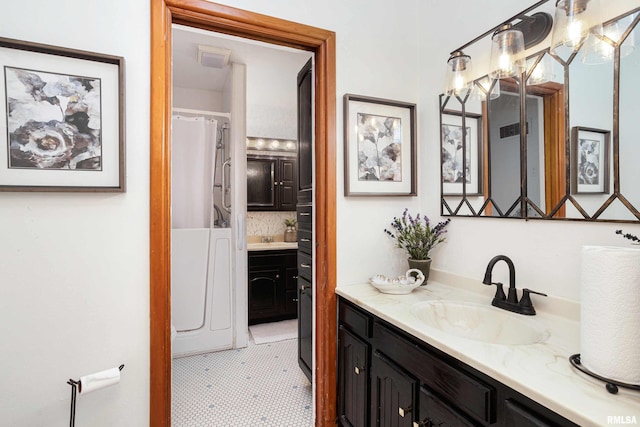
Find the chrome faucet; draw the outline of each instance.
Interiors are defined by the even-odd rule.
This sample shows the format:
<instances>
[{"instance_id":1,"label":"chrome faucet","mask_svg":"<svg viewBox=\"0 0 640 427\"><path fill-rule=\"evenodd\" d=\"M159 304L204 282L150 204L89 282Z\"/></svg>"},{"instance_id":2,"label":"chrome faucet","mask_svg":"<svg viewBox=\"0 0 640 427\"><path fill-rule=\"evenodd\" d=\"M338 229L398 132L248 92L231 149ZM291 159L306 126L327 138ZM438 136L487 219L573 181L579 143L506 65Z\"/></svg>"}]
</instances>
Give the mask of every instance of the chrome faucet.
<instances>
[{"instance_id":1,"label":"chrome faucet","mask_svg":"<svg viewBox=\"0 0 640 427\"><path fill-rule=\"evenodd\" d=\"M535 315L536 313L530 298L530 293L546 296L546 294L530 290L525 288L522 293L522 297L518 303L515 275L515 267L511 259L504 255L498 255L491 259L487 267L483 281L484 285L497 285L496 293L492 301L493 306L524 315ZM492 271L495 265L498 261L505 261L509 269L509 286L508 295L504 295L503 284L499 282L492 282Z\"/></svg>"}]
</instances>

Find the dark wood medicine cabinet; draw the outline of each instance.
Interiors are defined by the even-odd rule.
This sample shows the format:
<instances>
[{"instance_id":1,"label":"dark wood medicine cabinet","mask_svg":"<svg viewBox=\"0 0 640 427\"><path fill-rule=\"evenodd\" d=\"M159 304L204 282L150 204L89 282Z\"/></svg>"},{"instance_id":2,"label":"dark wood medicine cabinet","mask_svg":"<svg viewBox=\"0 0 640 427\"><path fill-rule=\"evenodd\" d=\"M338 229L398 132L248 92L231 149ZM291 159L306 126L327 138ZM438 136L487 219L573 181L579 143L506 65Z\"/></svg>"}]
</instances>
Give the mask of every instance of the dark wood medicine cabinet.
<instances>
[{"instance_id":1,"label":"dark wood medicine cabinet","mask_svg":"<svg viewBox=\"0 0 640 427\"><path fill-rule=\"evenodd\" d=\"M247 211L295 211L297 200L297 158L289 156L253 154L247 153Z\"/></svg>"}]
</instances>

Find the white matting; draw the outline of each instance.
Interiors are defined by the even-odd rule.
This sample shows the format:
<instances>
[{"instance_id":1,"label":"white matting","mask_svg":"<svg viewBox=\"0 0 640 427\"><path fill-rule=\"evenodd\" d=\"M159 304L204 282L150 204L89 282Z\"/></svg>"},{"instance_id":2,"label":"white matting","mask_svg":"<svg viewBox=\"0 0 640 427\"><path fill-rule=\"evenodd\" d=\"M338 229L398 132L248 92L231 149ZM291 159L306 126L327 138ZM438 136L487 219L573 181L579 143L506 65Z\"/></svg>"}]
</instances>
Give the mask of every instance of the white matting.
<instances>
[{"instance_id":1,"label":"white matting","mask_svg":"<svg viewBox=\"0 0 640 427\"><path fill-rule=\"evenodd\" d=\"M255 344L261 344L293 339L297 338L297 319L292 319L283 321L253 325L248 328Z\"/></svg>"}]
</instances>

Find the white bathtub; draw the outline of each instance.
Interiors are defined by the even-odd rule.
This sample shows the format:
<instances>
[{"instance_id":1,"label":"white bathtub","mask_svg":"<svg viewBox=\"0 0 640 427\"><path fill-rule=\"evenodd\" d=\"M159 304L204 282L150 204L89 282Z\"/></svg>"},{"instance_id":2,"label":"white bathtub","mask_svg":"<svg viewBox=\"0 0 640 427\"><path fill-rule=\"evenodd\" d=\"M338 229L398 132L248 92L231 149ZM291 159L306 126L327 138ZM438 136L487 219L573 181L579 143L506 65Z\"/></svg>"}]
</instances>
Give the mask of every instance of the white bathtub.
<instances>
[{"instance_id":1,"label":"white bathtub","mask_svg":"<svg viewBox=\"0 0 640 427\"><path fill-rule=\"evenodd\" d=\"M177 332L172 345L172 355L177 357L232 348L233 344L232 301L231 228L215 228L213 229L173 229L171 249L171 289L172 323Z\"/></svg>"}]
</instances>

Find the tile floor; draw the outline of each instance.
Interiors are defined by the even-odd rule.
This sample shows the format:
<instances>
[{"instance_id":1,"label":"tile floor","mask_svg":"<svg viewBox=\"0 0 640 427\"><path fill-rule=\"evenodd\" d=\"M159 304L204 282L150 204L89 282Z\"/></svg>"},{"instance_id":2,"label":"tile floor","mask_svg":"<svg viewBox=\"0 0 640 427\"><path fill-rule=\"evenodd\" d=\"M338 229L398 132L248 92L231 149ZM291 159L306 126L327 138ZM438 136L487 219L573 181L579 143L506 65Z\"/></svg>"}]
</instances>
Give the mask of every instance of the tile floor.
<instances>
[{"instance_id":1,"label":"tile floor","mask_svg":"<svg viewBox=\"0 0 640 427\"><path fill-rule=\"evenodd\" d=\"M214 427L252 426L279 427L307 427L312 425L312 398L311 385L298 367L297 356L297 339L258 345L252 343L246 348L173 359L172 402L172 427Z\"/></svg>"}]
</instances>

